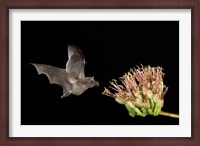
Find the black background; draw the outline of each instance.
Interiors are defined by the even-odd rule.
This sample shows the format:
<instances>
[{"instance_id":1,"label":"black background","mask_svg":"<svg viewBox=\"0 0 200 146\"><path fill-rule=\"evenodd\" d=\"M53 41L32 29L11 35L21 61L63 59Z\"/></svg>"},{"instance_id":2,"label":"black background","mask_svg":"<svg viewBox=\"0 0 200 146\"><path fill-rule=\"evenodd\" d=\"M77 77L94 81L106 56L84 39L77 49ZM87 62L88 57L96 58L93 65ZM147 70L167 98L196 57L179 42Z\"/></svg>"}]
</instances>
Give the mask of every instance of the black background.
<instances>
[{"instance_id":1,"label":"black background","mask_svg":"<svg viewBox=\"0 0 200 146\"><path fill-rule=\"evenodd\" d=\"M119 104L112 98L102 94L104 87L108 87L110 79L118 79L131 68L141 64L155 66L161 66L164 70L165 75L163 83L169 87L169 89L165 96L165 104L161 110L174 113L179 113L179 21L156 21L152 22L144 21L58 21L54 22L42 21L22 21L21 24L21 124L24 125L166 125L179 124L179 119L162 116L155 117L151 116L133 118L129 116L125 106ZM101 86L91 88L87 90L80 96L71 95L65 98L59 98L62 94L62 87L50 83L45 75L38 75L36 69L28 63L39 63L52 65L57 67L64 68L68 59L67 48L71 43L78 46L82 51L86 59L86 63L85 72L86 76L94 76L99 82Z\"/></svg>"}]
</instances>

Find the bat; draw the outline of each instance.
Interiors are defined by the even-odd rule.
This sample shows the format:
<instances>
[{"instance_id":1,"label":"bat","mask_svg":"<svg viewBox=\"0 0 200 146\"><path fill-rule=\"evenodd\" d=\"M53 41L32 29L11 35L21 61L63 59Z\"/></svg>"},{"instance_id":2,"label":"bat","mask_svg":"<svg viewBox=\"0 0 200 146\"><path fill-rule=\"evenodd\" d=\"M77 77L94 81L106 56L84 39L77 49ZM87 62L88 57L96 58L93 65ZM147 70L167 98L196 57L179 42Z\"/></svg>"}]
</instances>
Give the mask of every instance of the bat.
<instances>
[{"instance_id":1,"label":"bat","mask_svg":"<svg viewBox=\"0 0 200 146\"><path fill-rule=\"evenodd\" d=\"M67 97L71 94L78 95L76 96L80 95L86 90L95 86L99 86L99 82L94 80L94 77L85 77L84 68L85 70L85 59L82 52L78 47L71 45L69 45L68 48L68 60L66 64L66 69L56 67L49 65L41 64L29 63L31 64L35 67L39 75L41 74L45 74L47 76L50 83L51 84L56 84L61 86L63 90L63 94L60 98Z\"/></svg>"}]
</instances>

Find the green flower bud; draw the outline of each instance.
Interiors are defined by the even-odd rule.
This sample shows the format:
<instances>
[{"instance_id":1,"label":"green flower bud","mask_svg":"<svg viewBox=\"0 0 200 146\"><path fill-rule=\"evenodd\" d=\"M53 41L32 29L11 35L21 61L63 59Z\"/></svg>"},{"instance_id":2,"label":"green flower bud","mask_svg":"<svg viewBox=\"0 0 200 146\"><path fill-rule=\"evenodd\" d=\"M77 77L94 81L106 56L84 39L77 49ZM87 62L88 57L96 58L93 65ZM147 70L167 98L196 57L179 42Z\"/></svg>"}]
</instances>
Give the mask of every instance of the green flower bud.
<instances>
[{"instance_id":1,"label":"green flower bud","mask_svg":"<svg viewBox=\"0 0 200 146\"><path fill-rule=\"evenodd\" d=\"M120 104L125 104L125 101L121 98L115 98L116 101Z\"/></svg>"}]
</instances>

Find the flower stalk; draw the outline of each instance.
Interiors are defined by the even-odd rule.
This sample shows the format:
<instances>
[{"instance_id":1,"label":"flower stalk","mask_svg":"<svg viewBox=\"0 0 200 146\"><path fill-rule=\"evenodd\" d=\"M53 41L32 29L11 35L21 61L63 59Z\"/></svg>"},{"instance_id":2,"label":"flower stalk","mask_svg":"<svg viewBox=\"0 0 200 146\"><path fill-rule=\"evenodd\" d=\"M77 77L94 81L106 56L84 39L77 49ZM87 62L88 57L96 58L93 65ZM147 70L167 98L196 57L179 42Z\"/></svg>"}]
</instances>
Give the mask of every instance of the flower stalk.
<instances>
[{"instance_id":1,"label":"flower stalk","mask_svg":"<svg viewBox=\"0 0 200 146\"><path fill-rule=\"evenodd\" d=\"M167 112L161 111L160 114L161 115L175 118L179 118L179 115L177 114Z\"/></svg>"},{"instance_id":2,"label":"flower stalk","mask_svg":"<svg viewBox=\"0 0 200 146\"><path fill-rule=\"evenodd\" d=\"M146 115L150 115L154 116L163 115L171 117L177 118L180 116L179 115L161 111L164 104L164 97L167 91L168 91L168 87L164 86L163 79L164 75L163 70L161 67L141 66L143 67L138 67L130 70L129 72L124 74L123 76L119 78L122 83L120 86L114 78L111 82L110 80L111 87L110 85L109 87L116 92L113 93L105 87L102 94L105 95L112 97L119 103L125 105L129 113L129 115L133 117L138 116L145 117Z\"/></svg>"}]
</instances>

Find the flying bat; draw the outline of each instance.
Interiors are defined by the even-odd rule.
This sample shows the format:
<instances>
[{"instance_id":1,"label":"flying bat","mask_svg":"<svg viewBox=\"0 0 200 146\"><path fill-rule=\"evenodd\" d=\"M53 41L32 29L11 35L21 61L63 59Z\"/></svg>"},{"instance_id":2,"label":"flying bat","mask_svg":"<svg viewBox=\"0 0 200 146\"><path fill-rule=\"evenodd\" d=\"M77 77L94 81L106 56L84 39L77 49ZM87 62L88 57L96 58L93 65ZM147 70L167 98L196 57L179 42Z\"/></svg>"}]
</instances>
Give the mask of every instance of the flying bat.
<instances>
[{"instance_id":1,"label":"flying bat","mask_svg":"<svg viewBox=\"0 0 200 146\"><path fill-rule=\"evenodd\" d=\"M30 63L33 65L34 65L39 75L41 74L45 74L47 76L50 83L51 84L55 84L60 85L63 89L63 94L61 97L61 98L69 96L71 94L77 95L81 95L84 91L95 86L99 86L99 82L94 80L94 77L85 77L84 69L85 67L85 59L82 52L81 51L78 47L71 45L69 45L68 48L68 60L66 64L66 69L64 69L56 67L50 65L40 64Z\"/></svg>"}]
</instances>

